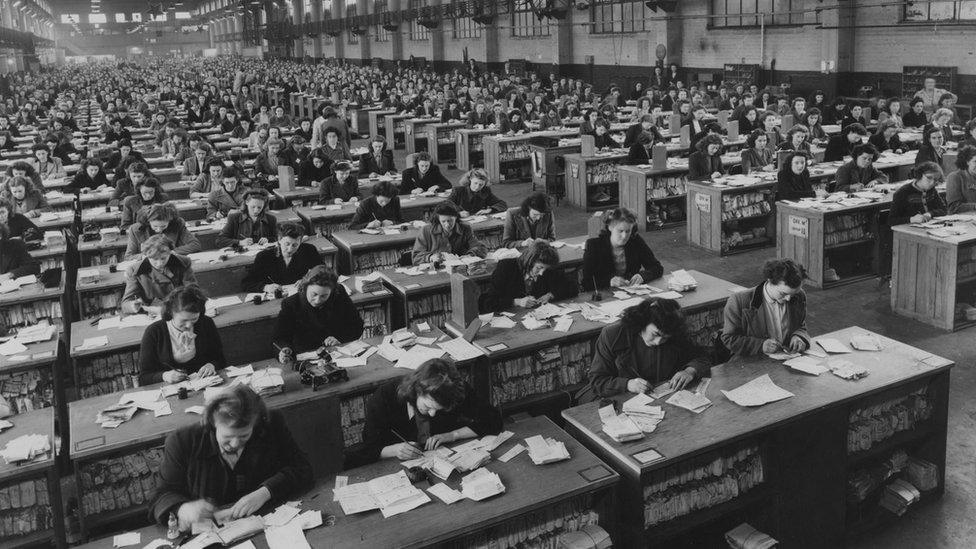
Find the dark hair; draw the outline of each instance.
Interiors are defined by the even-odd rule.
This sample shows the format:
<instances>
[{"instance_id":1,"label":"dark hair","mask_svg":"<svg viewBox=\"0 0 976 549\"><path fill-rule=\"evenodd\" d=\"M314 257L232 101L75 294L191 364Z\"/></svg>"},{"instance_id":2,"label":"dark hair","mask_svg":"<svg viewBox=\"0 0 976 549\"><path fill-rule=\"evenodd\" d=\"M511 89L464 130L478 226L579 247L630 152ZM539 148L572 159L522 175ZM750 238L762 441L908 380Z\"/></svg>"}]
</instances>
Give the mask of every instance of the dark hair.
<instances>
[{"instance_id":1,"label":"dark hair","mask_svg":"<svg viewBox=\"0 0 976 549\"><path fill-rule=\"evenodd\" d=\"M942 129L934 126L930 126L924 130L923 134L923 141L922 146L931 146L928 141L932 134L936 134L943 135Z\"/></svg>"},{"instance_id":2,"label":"dark hair","mask_svg":"<svg viewBox=\"0 0 976 549\"><path fill-rule=\"evenodd\" d=\"M809 119L810 116L820 116L822 115L822 111L818 108L817 107L813 107L807 110L807 118Z\"/></svg>"},{"instance_id":3,"label":"dark hair","mask_svg":"<svg viewBox=\"0 0 976 549\"><path fill-rule=\"evenodd\" d=\"M383 144L383 150L386 150L387 145L387 141L384 136L378 134L371 137L369 143L370 141L370 144L377 142L379 142Z\"/></svg>"},{"instance_id":4,"label":"dark hair","mask_svg":"<svg viewBox=\"0 0 976 549\"><path fill-rule=\"evenodd\" d=\"M305 299L307 288L312 285L326 287L335 290L338 285L338 276L333 269L325 265L318 265L309 270L299 283L298 288L298 293Z\"/></svg>"},{"instance_id":5,"label":"dark hair","mask_svg":"<svg viewBox=\"0 0 976 549\"><path fill-rule=\"evenodd\" d=\"M209 171L213 167L220 167L222 171L224 168L224 164L223 159L216 157L211 157L205 164L205 171Z\"/></svg>"},{"instance_id":6,"label":"dark hair","mask_svg":"<svg viewBox=\"0 0 976 549\"><path fill-rule=\"evenodd\" d=\"M426 152L420 152L415 154L414 159L414 163L416 164L422 161L432 162L430 154Z\"/></svg>"},{"instance_id":7,"label":"dark hair","mask_svg":"<svg viewBox=\"0 0 976 549\"><path fill-rule=\"evenodd\" d=\"M676 301L671 299L655 298L649 298L624 310L621 316L620 321L623 327L631 331L638 332L644 329L650 324L654 324L660 331L662 335L684 337L686 333L685 317Z\"/></svg>"},{"instance_id":8,"label":"dark hair","mask_svg":"<svg viewBox=\"0 0 976 549\"><path fill-rule=\"evenodd\" d=\"M373 196L384 196L392 199L398 195L398 188L390 181L381 180L375 183L372 187L371 191Z\"/></svg>"},{"instance_id":9,"label":"dark hair","mask_svg":"<svg viewBox=\"0 0 976 549\"><path fill-rule=\"evenodd\" d=\"M323 136L327 136L331 133L335 134L338 138L340 134L340 133L338 129L334 127L328 127L324 132Z\"/></svg>"},{"instance_id":10,"label":"dark hair","mask_svg":"<svg viewBox=\"0 0 976 549\"><path fill-rule=\"evenodd\" d=\"M292 222L283 222L278 224L277 230L279 239L285 237L297 239L301 239L305 234L305 229L301 224Z\"/></svg>"},{"instance_id":11,"label":"dark hair","mask_svg":"<svg viewBox=\"0 0 976 549\"><path fill-rule=\"evenodd\" d=\"M802 133L809 134L810 132L809 128L805 125L801 124L796 124L791 128L787 132L787 137L791 139L794 135L798 133Z\"/></svg>"},{"instance_id":12,"label":"dark hair","mask_svg":"<svg viewBox=\"0 0 976 549\"><path fill-rule=\"evenodd\" d=\"M848 135L851 133L855 133L861 136L867 136L868 134L867 130L862 124L858 123L852 123L845 128L843 134Z\"/></svg>"},{"instance_id":13,"label":"dark hair","mask_svg":"<svg viewBox=\"0 0 976 549\"><path fill-rule=\"evenodd\" d=\"M866 144L860 144L854 147L852 151L852 160L856 161L857 158L863 154L870 154L872 158L872 161L877 160L879 153L878 149L872 144L868 143Z\"/></svg>"},{"instance_id":14,"label":"dark hair","mask_svg":"<svg viewBox=\"0 0 976 549\"><path fill-rule=\"evenodd\" d=\"M542 240L536 240L523 250L517 260L523 271L528 271L537 263L541 263L545 265L554 266L559 264L559 256L557 251L549 242Z\"/></svg>"},{"instance_id":15,"label":"dark hair","mask_svg":"<svg viewBox=\"0 0 976 549\"><path fill-rule=\"evenodd\" d=\"M50 153L50 149L45 144L41 143L36 143L31 147L31 151L34 152L41 150ZM57 138L55 138L56 142Z\"/></svg>"},{"instance_id":16,"label":"dark hair","mask_svg":"<svg viewBox=\"0 0 976 549\"><path fill-rule=\"evenodd\" d=\"M245 204L249 199L253 198L264 201L266 203L268 203L270 199L270 196L267 190L259 187L250 189L245 192L242 199Z\"/></svg>"},{"instance_id":17,"label":"dark hair","mask_svg":"<svg viewBox=\"0 0 976 549\"><path fill-rule=\"evenodd\" d=\"M235 178L239 180L241 179L241 175L239 170L238 170L237 166L233 165L231 166L225 166L222 171L221 176L222 179L229 178Z\"/></svg>"},{"instance_id":18,"label":"dark hair","mask_svg":"<svg viewBox=\"0 0 976 549\"><path fill-rule=\"evenodd\" d=\"M920 103L924 103L924 100L920 97L914 97L909 103L910 107L914 107L916 104Z\"/></svg>"},{"instance_id":19,"label":"dark hair","mask_svg":"<svg viewBox=\"0 0 976 549\"><path fill-rule=\"evenodd\" d=\"M968 145L961 148L958 153L955 163L956 167L961 170L965 170L968 169L968 164L972 158L976 157L976 146Z\"/></svg>"},{"instance_id":20,"label":"dark hair","mask_svg":"<svg viewBox=\"0 0 976 549\"><path fill-rule=\"evenodd\" d=\"M747 146L749 148L754 148L759 137L766 137L766 132L761 129L755 129L749 134L746 140Z\"/></svg>"},{"instance_id":21,"label":"dark hair","mask_svg":"<svg viewBox=\"0 0 976 549\"><path fill-rule=\"evenodd\" d=\"M625 222L633 225L637 223L637 217L635 213L629 209L624 207L619 207L604 213L603 218L605 228L609 229L610 225L614 223Z\"/></svg>"},{"instance_id":22,"label":"dark hair","mask_svg":"<svg viewBox=\"0 0 976 549\"><path fill-rule=\"evenodd\" d=\"M166 296L163 306L162 315L163 320L171 320L176 312L184 312L195 313L203 315L206 311L206 303L208 299L205 293L195 284L191 284L186 286L176 288Z\"/></svg>"},{"instance_id":23,"label":"dark hair","mask_svg":"<svg viewBox=\"0 0 976 549\"><path fill-rule=\"evenodd\" d=\"M461 404L466 399L466 388L465 383L453 363L447 360L438 358L426 361L402 380L397 389L397 397L402 402L414 403L420 394L428 395L446 410L450 410Z\"/></svg>"},{"instance_id":24,"label":"dark hair","mask_svg":"<svg viewBox=\"0 0 976 549\"><path fill-rule=\"evenodd\" d=\"M132 144L130 139L126 138L123 138L119 140L118 145L119 148L123 147L127 147L132 148Z\"/></svg>"},{"instance_id":25,"label":"dark hair","mask_svg":"<svg viewBox=\"0 0 976 549\"><path fill-rule=\"evenodd\" d=\"M721 146L719 151L721 154L721 148L723 144L721 137L713 134L708 134L701 138L696 145L696 149L704 154L707 154L707 150L709 146L714 144Z\"/></svg>"},{"instance_id":26,"label":"dark hair","mask_svg":"<svg viewBox=\"0 0 976 549\"><path fill-rule=\"evenodd\" d=\"M529 210L534 209L544 214L551 212L551 208L546 194L539 192L531 194L522 201L520 208L522 215L527 216L529 215Z\"/></svg>"},{"instance_id":27,"label":"dark hair","mask_svg":"<svg viewBox=\"0 0 976 549\"><path fill-rule=\"evenodd\" d=\"M965 128L965 133L968 137L975 128L976 130L976 118L972 118L974 119L969 120L966 125Z\"/></svg>"},{"instance_id":28,"label":"dark hair","mask_svg":"<svg viewBox=\"0 0 976 549\"><path fill-rule=\"evenodd\" d=\"M911 169L910 176L916 180L920 179L923 175L930 173L937 173L938 177L937 180L941 180L944 176L944 173L941 167L937 163L930 161L925 161L916 165ZM973 149L970 158L976 155L976 148L970 146L963 149Z\"/></svg>"},{"instance_id":29,"label":"dark hair","mask_svg":"<svg viewBox=\"0 0 976 549\"><path fill-rule=\"evenodd\" d=\"M806 161L806 168L808 171L810 162L810 157L808 153L804 151L793 150L787 156L780 169L784 173L792 173L792 163L795 157L803 157Z\"/></svg>"},{"instance_id":30,"label":"dark hair","mask_svg":"<svg viewBox=\"0 0 976 549\"><path fill-rule=\"evenodd\" d=\"M786 283L789 287L794 288L799 287L806 276L806 272L803 266L799 265L791 259L783 258L766 260L763 269L763 275L765 279L775 284L782 282Z\"/></svg>"},{"instance_id":31,"label":"dark hair","mask_svg":"<svg viewBox=\"0 0 976 549\"><path fill-rule=\"evenodd\" d=\"M268 420L268 413L266 405L263 400L248 384L236 384L218 392L207 405L203 419L205 425L213 430L217 421L229 425L233 428L243 428L254 425L264 425Z\"/></svg>"},{"instance_id":32,"label":"dark hair","mask_svg":"<svg viewBox=\"0 0 976 549\"><path fill-rule=\"evenodd\" d=\"M6 186L9 189L15 186L22 186L29 192L34 191L33 183L29 177L23 176L16 176L11 178L7 181ZM15 210L11 210L12 213Z\"/></svg>"},{"instance_id":33,"label":"dark hair","mask_svg":"<svg viewBox=\"0 0 976 549\"><path fill-rule=\"evenodd\" d=\"M149 170L147 164L143 162L133 162L126 170L127 174L139 173L148 174Z\"/></svg>"},{"instance_id":34,"label":"dark hair","mask_svg":"<svg viewBox=\"0 0 976 549\"><path fill-rule=\"evenodd\" d=\"M438 216L443 215L448 216L452 216L456 218L460 218L460 213L455 205L448 201L444 201L437 205L434 210L434 215L431 219L431 224L436 225L438 222Z\"/></svg>"},{"instance_id":35,"label":"dark hair","mask_svg":"<svg viewBox=\"0 0 976 549\"><path fill-rule=\"evenodd\" d=\"M156 203L151 205L148 211L145 215L145 220L147 223L154 220L170 222L179 217L177 210L171 203Z\"/></svg>"}]
</instances>

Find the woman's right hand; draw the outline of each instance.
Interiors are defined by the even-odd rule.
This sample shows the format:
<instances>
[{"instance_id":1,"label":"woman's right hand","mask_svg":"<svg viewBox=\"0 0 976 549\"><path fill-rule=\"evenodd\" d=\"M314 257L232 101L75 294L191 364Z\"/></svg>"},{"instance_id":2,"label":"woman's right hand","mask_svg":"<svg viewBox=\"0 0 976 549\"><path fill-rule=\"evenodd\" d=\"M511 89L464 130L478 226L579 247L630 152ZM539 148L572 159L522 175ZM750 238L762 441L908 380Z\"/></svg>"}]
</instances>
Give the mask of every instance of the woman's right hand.
<instances>
[{"instance_id":1,"label":"woman's right hand","mask_svg":"<svg viewBox=\"0 0 976 549\"><path fill-rule=\"evenodd\" d=\"M782 350L782 346L774 340L770 339L766 339L763 343L762 347L762 351L766 354L771 354L776 353Z\"/></svg>"},{"instance_id":2,"label":"woman's right hand","mask_svg":"<svg viewBox=\"0 0 976 549\"><path fill-rule=\"evenodd\" d=\"M184 373L177 370L170 370L163 373L162 376L163 381L170 383L178 383L183 381L187 379L187 375Z\"/></svg>"},{"instance_id":3,"label":"woman's right hand","mask_svg":"<svg viewBox=\"0 0 976 549\"><path fill-rule=\"evenodd\" d=\"M403 461L419 458L423 456L423 453L415 443L404 442L397 445L397 452L396 454L397 458Z\"/></svg>"},{"instance_id":4,"label":"woman's right hand","mask_svg":"<svg viewBox=\"0 0 976 549\"><path fill-rule=\"evenodd\" d=\"M180 531L190 531L192 524L203 520L212 518L216 507L211 503L202 499L197 500L184 503L180 506L177 512L179 523Z\"/></svg>"},{"instance_id":5,"label":"woman's right hand","mask_svg":"<svg viewBox=\"0 0 976 549\"><path fill-rule=\"evenodd\" d=\"M381 226L381 222L377 220L376 220L369 222L366 226L366 228L371 229L379 228Z\"/></svg>"},{"instance_id":6,"label":"woman's right hand","mask_svg":"<svg viewBox=\"0 0 976 549\"><path fill-rule=\"evenodd\" d=\"M628 286L629 282L625 279L618 276L614 276L610 281L610 287L623 287Z\"/></svg>"},{"instance_id":7,"label":"woman's right hand","mask_svg":"<svg viewBox=\"0 0 976 549\"><path fill-rule=\"evenodd\" d=\"M531 308L537 305L537 301L531 296L526 297L514 299L514 304L519 307L524 308Z\"/></svg>"},{"instance_id":8,"label":"woman's right hand","mask_svg":"<svg viewBox=\"0 0 976 549\"><path fill-rule=\"evenodd\" d=\"M647 392L650 388L650 384L647 380L640 378L634 378L627 381L627 391L631 393L638 394Z\"/></svg>"},{"instance_id":9,"label":"woman's right hand","mask_svg":"<svg viewBox=\"0 0 976 549\"><path fill-rule=\"evenodd\" d=\"M292 361L294 357L294 353L291 348L285 347L280 349L278 356L278 361L283 364Z\"/></svg>"},{"instance_id":10,"label":"woman's right hand","mask_svg":"<svg viewBox=\"0 0 976 549\"><path fill-rule=\"evenodd\" d=\"M910 218L910 222L913 223L924 223L926 220L924 215L920 214L913 216Z\"/></svg>"}]
</instances>

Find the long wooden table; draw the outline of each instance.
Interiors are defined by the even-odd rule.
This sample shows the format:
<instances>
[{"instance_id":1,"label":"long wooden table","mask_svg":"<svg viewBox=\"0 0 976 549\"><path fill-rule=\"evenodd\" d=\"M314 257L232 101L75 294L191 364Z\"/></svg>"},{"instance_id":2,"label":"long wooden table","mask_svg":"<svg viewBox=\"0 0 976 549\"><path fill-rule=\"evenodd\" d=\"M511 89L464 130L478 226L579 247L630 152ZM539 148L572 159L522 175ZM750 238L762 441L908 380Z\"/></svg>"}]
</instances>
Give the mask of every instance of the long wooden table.
<instances>
[{"instance_id":1,"label":"long wooden table","mask_svg":"<svg viewBox=\"0 0 976 549\"><path fill-rule=\"evenodd\" d=\"M678 543L706 547L722 545L724 532L745 521L790 547L840 547L850 538L894 518L876 505L882 490L873 489L863 501L848 500L848 482L857 472L874 471L898 449L935 464L939 471L938 487L922 494L923 503L942 494L944 483L949 374L953 362L873 333L883 345L882 352L855 352L834 356L868 368L869 376L850 382L826 372L818 377L796 372L767 357L739 359L712 368L711 382L705 393L713 405L699 414L658 401L667 415L654 432L637 441L617 443L603 434L596 401L564 411L567 430L613 467L623 478L618 490L618 522L613 534L616 542L629 547ZM762 471L758 483L747 490L744 486L731 499L663 521L654 511L692 501L693 471L706 468L705 478L715 478L723 469L714 467L716 459L738 460L740 470L759 459ZM908 429L877 436L868 450L859 449L857 432L878 413L918 391L929 405L930 416ZM739 407L719 392L731 389L766 374L775 384L796 396L755 408ZM849 343L852 336L871 333L852 326L823 336ZM661 457L655 460L643 453L654 449ZM613 399L619 403L634 395L622 395Z\"/></svg>"},{"instance_id":2,"label":"long wooden table","mask_svg":"<svg viewBox=\"0 0 976 549\"><path fill-rule=\"evenodd\" d=\"M334 232L347 230L360 204L346 202L340 206L336 205L324 206L299 207L294 210L312 229L312 233L324 236L331 236ZM442 193L436 196L426 196L400 195L401 211L404 221L425 220L437 205L445 201L448 193Z\"/></svg>"}]
</instances>

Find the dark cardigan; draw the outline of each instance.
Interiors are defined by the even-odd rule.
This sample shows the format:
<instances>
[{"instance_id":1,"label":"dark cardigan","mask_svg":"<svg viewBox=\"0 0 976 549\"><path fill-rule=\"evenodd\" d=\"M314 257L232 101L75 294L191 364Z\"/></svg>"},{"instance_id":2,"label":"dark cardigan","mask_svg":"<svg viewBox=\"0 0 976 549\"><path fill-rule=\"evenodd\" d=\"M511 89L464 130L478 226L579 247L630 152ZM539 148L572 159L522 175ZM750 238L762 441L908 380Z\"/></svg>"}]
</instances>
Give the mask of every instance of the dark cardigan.
<instances>
[{"instance_id":1,"label":"dark cardigan","mask_svg":"<svg viewBox=\"0 0 976 549\"><path fill-rule=\"evenodd\" d=\"M452 186L450 182L442 173L437 165L431 164L429 169L422 177L417 167L413 166L405 169L402 173L402 179L399 194L410 194L416 188L426 191L430 187L437 185L437 192L441 192L450 190Z\"/></svg>"},{"instance_id":2,"label":"dark cardigan","mask_svg":"<svg viewBox=\"0 0 976 549\"><path fill-rule=\"evenodd\" d=\"M0 239L0 274L5 274L9 273L15 278L32 274L36 275L40 273L40 262L32 257L27 250L25 244L22 240L14 238Z\"/></svg>"},{"instance_id":3,"label":"dark cardigan","mask_svg":"<svg viewBox=\"0 0 976 549\"><path fill-rule=\"evenodd\" d=\"M380 206L375 196L370 196L360 202L349 226L349 230L357 230L361 229L374 220L384 221L389 220L396 224L402 223L403 219L401 211L401 204L399 196L392 197L390 202L385 206Z\"/></svg>"},{"instance_id":4,"label":"dark cardigan","mask_svg":"<svg viewBox=\"0 0 976 549\"><path fill-rule=\"evenodd\" d=\"M261 292L266 284L273 283L281 285L288 285L297 282L312 268L323 263L320 255L315 246L304 241L299 246L290 263L286 266L280 252L280 247L276 246L262 250L256 256L253 264L247 269L247 273L242 281L242 289L246 292Z\"/></svg>"},{"instance_id":5,"label":"dark cardigan","mask_svg":"<svg viewBox=\"0 0 976 549\"><path fill-rule=\"evenodd\" d=\"M657 360L651 363L640 363L634 350L639 345L644 345L639 333L618 322L603 328L596 342L594 353L588 375L588 383L579 393L577 397L579 402L588 402L626 392L628 380L636 378L641 378L655 384L669 380L679 371L690 366L695 369L697 377L704 377L708 375L711 365L704 353L685 336L668 339L656 348L649 354Z\"/></svg>"},{"instance_id":6,"label":"dark cardigan","mask_svg":"<svg viewBox=\"0 0 976 549\"><path fill-rule=\"evenodd\" d=\"M243 450L235 469L230 469L223 461L212 428L200 423L185 426L167 436L162 461L156 474L157 487L149 509L150 519L161 525L167 524L170 513L175 513L183 503L206 498L219 507L231 505L244 496L263 486L272 494L267 510L306 490L313 482L312 468L306 455L293 438L280 411L270 411L266 419L259 422Z\"/></svg>"},{"instance_id":7,"label":"dark cardigan","mask_svg":"<svg viewBox=\"0 0 976 549\"><path fill-rule=\"evenodd\" d=\"M777 173L776 200L797 200L801 198L812 198L816 196L815 192L812 187L808 169L798 175L793 172L790 166L785 166Z\"/></svg>"},{"instance_id":8,"label":"dark cardigan","mask_svg":"<svg viewBox=\"0 0 976 549\"><path fill-rule=\"evenodd\" d=\"M298 353L318 349L327 337L332 336L344 343L358 339L362 336L364 325L362 318L342 285L337 285L329 298L321 308L313 308L301 291L283 300L277 321L273 340L278 347L283 348L287 347Z\"/></svg>"},{"instance_id":9,"label":"dark cardigan","mask_svg":"<svg viewBox=\"0 0 976 549\"><path fill-rule=\"evenodd\" d=\"M507 208L506 202L495 195L488 186L483 187L480 191L474 192L466 185L462 185L453 188L448 200L457 206L459 211L466 211L472 215L486 208L490 209L495 213L504 212Z\"/></svg>"},{"instance_id":10,"label":"dark cardigan","mask_svg":"<svg viewBox=\"0 0 976 549\"><path fill-rule=\"evenodd\" d=\"M583 276L582 285L584 290L594 290L594 280L598 289L610 287L610 281L615 275L615 264L608 230L603 230L598 237L588 239L585 245L583 261ZM633 233L624 247L626 266L625 278L630 278L639 273L646 282L660 278L664 272L663 267L641 236Z\"/></svg>"},{"instance_id":11,"label":"dark cardigan","mask_svg":"<svg viewBox=\"0 0 976 549\"><path fill-rule=\"evenodd\" d=\"M902 186L894 193L890 212L888 217L889 225L892 226L910 223L910 217L925 213L929 213L934 217L946 215L947 211L946 203L934 188L924 193L918 189L911 182Z\"/></svg>"},{"instance_id":12,"label":"dark cardigan","mask_svg":"<svg viewBox=\"0 0 976 549\"><path fill-rule=\"evenodd\" d=\"M227 365L219 332L213 320L202 314L194 326L196 353L195 357L186 363L178 364L173 357L171 341L165 320L157 320L147 327L142 338L139 363L140 371L140 385L148 385L161 382L163 372L171 370L179 370L189 374L194 373L209 362L219 370Z\"/></svg>"},{"instance_id":13,"label":"dark cardigan","mask_svg":"<svg viewBox=\"0 0 976 549\"><path fill-rule=\"evenodd\" d=\"M720 155L710 155L701 151L697 151L689 156L689 172L688 177L689 181L703 181L710 180L713 173L717 172L724 173L721 157Z\"/></svg>"},{"instance_id":14,"label":"dark cardigan","mask_svg":"<svg viewBox=\"0 0 976 549\"><path fill-rule=\"evenodd\" d=\"M384 148L379 159L371 152L360 155L360 166L359 173L366 175L374 173L379 174L385 174L389 172L395 173L397 172L394 161L393 151Z\"/></svg>"},{"instance_id":15,"label":"dark cardigan","mask_svg":"<svg viewBox=\"0 0 976 549\"><path fill-rule=\"evenodd\" d=\"M394 431L409 441L415 441L423 445L426 441L418 441L417 415L412 419L408 416L407 403L397 397L398 382L380 386L366 402L365 421L362 448L347 454L345 468L356 466L377 461L384 447L401 441L393 432ZM490 405L469 385L465 384L465 400L449 412L442 411L430 419L430 435L450 432L463 427L469 427L479 436L500 433L502 426L502 418L498 410Z\"/></svg>"},{"instance_id":16,"label":"dark cardigan","mask_svg":"<svg viewBox=\"0 0 976 549\"><path fill-rule=\"evenodd\" d=\"M479 297L479 308L482 313L489 312L498 312L511 308L516 298L521 298L530 295L537 298L548 293L552 293L555 301L575 297L578 293L578 285L558 268L549 268L527 288L524 274L521 269L517 258L510 258L499 261L490 279L490 287Z\"/></svg>"}]
</instances>

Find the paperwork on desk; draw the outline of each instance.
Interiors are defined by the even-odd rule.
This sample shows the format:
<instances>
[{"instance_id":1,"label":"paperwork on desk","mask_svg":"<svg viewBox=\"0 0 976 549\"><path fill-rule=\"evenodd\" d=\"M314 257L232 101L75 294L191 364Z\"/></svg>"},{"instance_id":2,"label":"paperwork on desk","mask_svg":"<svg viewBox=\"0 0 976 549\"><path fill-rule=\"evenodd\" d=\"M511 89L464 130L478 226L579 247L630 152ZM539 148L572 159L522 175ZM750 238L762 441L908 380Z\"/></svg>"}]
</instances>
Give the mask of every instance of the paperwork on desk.
<instances>
[{"instance_id":1,"label":"paperwork on desk","mask_svg":"<svg viewBox=\"0 0 976 549\"><path fill-rule=\"evenodd\" d=\"M461 492L465 497L474 501L481 501L505 492L505 487L498 475L484 468L480 468L466 476L462 479L461 485L462 489Z\"/></svg>"},{"instance_id":2,"label":"paperwork on desk","mask_svg":"<svg viewBox=\"0 0 976 549\"><path fill-rule=\"evenodd\" d=\"M18 355L27 351L27 347L22 344L15 339L12 339L0 344L0 355L7 356L11 356Z\"/></svg>"},{"instance_id":3,"label":"paperwork on desk","mask_svg":"<svg viewBox=\"0 0 976 549\"><path fill-rule=\"evenodd\" d=\"M38 281L36 275L27 275L4 281L0 285L0 293L7 293L19 290L22 286L37 283Z\"/></svg>"},{"instance_id":4,"label":"paperwork on desk","mask_svg":"<svg viewBox=\"0 0 976 549\"><path fill-rule=\"evenodd\" d=\"M376 509L380 509L385 519L415 508L431 501L426 494L412 485L405 472L401 470L396 473L379 477L366 482L349 484L341 488L334 488L334 495L346 516Z\"/></svg>"},{"instance_id":5,"label":"paperwork on desk","mask_svg":"<svg viewBox=\"0 0 976 549\"><path fill-rule=\"evenodd\" d=\"M127 532L129 533L120 534L113 536L113 547L118 548L131 546L141 544L141 534L138 532Z\"/></svg>"},{"instance_id":6,"label":"paperwork on desk","mask_svg":"<svg viewBox=\"0 0 976 549\"><path fill-rule=\"evenodd\" d=\"M672 405L686 409L697 414L702 412L712 405L711 401L706 397L700 394L686 390L681 390L676 392L669 398L665 402Z\"/></svg>"},{"instance_id":7,"label":"paperwork on desk","mask_svg":"<svg viewBox=\"0 0 976 549\"><path fill-rule=\"evenodd\" d=\"M795 396L794 394L779 387L772 381L768 374L766 374L750 381L731 391L721 391L727 398L738 405L747 407L758 406Z\"/></svg>"},{"instance_id":8,"label":"paperwork on desk","mask_svg":"<svg viewBox=\"0 0 976 549\"><path fill-rule=\"evenodd\" d=\"M525 439L525 441L530 459L537 465L542 465L561 461L571 458L563 442L550 438L544 438L540 435L536 435Z\"/></svg>"},{"instance_id":9,"label":"paperwork on desk","mask_svg":"<svg viewBox=\"0 0 976 549\"><path fill-rule=\"evenodd\" d=\"M731 549L771 549L779 543L775 539L751 526L747 522L742 524L724 534L726 541Z\"/></svg>"},{"instance_id":10,"label":"paperwork on desk","mask_svg":"<svg viewBox=\"0 0 976 549\"><path fill-rule=\"evenodd\" d=\"M822 373L829 371L829 369L823 366L814 358L807 356L799 356L784 362L784 365L794 370L813 375L818 376Z\"/></svg>"},{"instance_id":11,"label":"paperwork on desk","mask_svg":"<svg viewBox=\"0 0 976 549\"><path fill-rule=\"evenodd\" d=\"M841 342L839 340L831 338L818 338L814 340L825 352L833 354L848 353L853 352Z\"/></svg>"},{"instance_id":12,"label":"paperwork on desk","mask_svg":"<svg viewBox=\"0 0 976 549\"><path fill-rule=\"evenodd\" d=\"M34 325L20 329L13 340L25 345L51 340L57 332L57 327L51 324L50 321L45 320Z\"/></svg>"},{"instance_id":13,"label":"paperwork on desk","mask_svg":"<svg viewBox=\"0 0 976 549\"><path fill-rule=\"evenodd\" d=\"M21 464L26 462L43 460L48 458L51 451L50 437L48 435L32 434L27 434L8 441L4 448L0 452L0 456L4 459L7 464Z\"/></svg>"}]
</instances>

